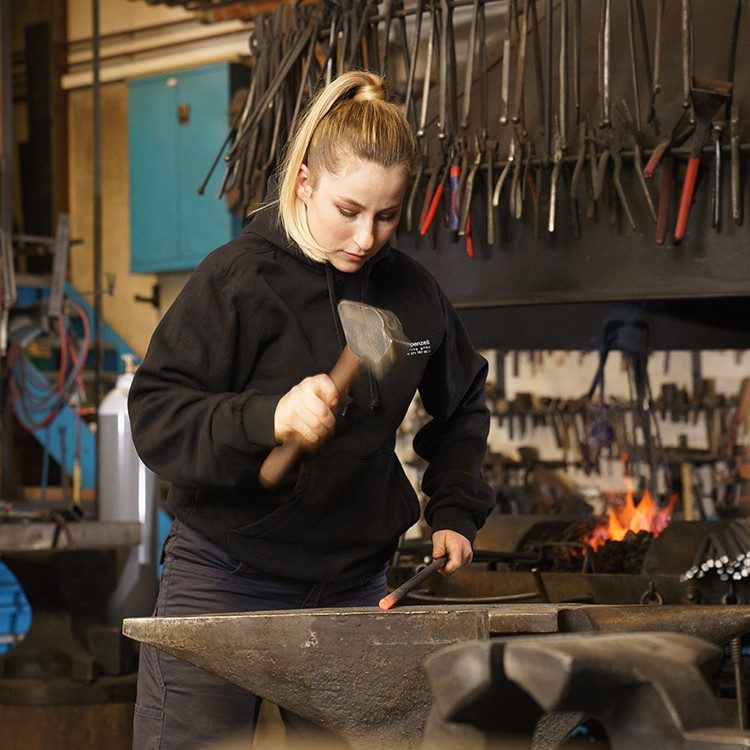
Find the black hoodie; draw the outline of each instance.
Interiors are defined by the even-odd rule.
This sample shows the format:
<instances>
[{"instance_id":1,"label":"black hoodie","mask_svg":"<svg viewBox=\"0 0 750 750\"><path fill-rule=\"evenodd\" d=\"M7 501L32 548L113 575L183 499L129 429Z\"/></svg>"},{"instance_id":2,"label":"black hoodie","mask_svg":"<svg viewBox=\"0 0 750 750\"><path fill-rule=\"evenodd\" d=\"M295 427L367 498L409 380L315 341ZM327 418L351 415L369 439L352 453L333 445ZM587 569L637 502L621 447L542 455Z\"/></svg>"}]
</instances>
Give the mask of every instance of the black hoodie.
<instances>
[{"instance_id":1,"label":"black hoodie","mask_svg":"<svg viewBox=\"0 0 750 750\"><path fill-rule=\"evenodd\" d=\"M407 256L387 246L353 275L310 260L286 240L271 207L258 212L241 236L213 252L196 269L156 329L130 390L129 409L134 443L145 464L172 484L167 502L174 515L215 542L230 555L264 572L305 580L328 581L373 572L391 556L401 534L419 518L419 502L394 452L395 434L417 389L431 420L414 438L415 451L429 462L422 485L429 499L424 517L433 530L452 529L472 540L495 502L491 490L479 477L490 420L483 393L488 363L475 352L457 315L428 271ZM406 355L379 382L363 376L354 383L345 413L337 418L335 434L314 455L305 457L283 486L268 492L257 483L260 465L275 443L273 417L279 399L306 376L330 371L344 344L335 304L341 297L361 301L396 313L411 344Z\"/></svg>"}]
</instances>

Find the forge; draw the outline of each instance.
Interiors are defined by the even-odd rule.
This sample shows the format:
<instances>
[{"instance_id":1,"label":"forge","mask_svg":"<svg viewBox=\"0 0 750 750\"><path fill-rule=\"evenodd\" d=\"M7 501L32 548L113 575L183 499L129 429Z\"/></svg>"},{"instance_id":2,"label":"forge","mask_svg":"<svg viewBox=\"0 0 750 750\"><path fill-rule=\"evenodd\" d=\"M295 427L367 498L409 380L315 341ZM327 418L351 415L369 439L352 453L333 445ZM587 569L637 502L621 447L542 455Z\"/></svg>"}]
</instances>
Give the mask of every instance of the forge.
<instances>
[{"instance_id":1,"label":"forge","mask_svg":"<svg viewBox=\"0 0 750 750\"><path fill-rule=\"evenodd\" d=\"M729 605L679 606L552 604L528 604L404 606L385 613L376 608L320 609L165 618L125 619L123 631L126 636L153 646L215 674L258 695L313 720L357 748L417 747L421 741L432 699L423 664L429 656L449 645L506 636L560 633L659 631L683 633L722 645L750 630L750 607Z\"/></svg>"},{"instance_id":2,"label":"forge","mask_svg":"<svg viewBox=\"0 0 750 750\"><path fill-rule=\"evenodd\" d=\"M750 602L750 576L725 580L714 571L702 577L685 577L685 572L708 555L706 544L710 538L721 540L730 538L732 521L673 521L656 536L644 531L627 534L622 541L610 541L595 548L586 542L581 531L583 524L581 518L554 516L492 514L476 538L474 563L461 569L449 579L434 575L418 590L409 594L409 604L438 604L532 602L611 604L713 604ZM415 573L430 553L429 544L416 540L403 544L389 572L389 583L395 588Z\"/></svg>"}]
</instances>

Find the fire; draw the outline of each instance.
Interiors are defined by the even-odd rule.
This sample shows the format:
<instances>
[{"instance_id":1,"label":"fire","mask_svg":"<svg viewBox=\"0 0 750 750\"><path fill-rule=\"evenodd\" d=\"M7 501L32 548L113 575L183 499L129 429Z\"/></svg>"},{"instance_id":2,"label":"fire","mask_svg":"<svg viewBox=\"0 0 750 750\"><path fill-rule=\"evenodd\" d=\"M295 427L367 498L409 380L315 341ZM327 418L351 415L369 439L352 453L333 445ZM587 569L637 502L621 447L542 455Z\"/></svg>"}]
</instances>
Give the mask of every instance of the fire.
<instances>
[{"instance_id":1,"label":"fire","mask_svg":"<svg viewBox=\"0 0 750 750\"><path fill-rule=\"evenodd\" d=\"M673 495L666 506L660 508L648 490L645 490L638 505L634 504L632 485L629 484L624 500L620 503L611 503L608 509L608 518L598 522L588 534L584 536L584 541L596 549L608 540L621 541L629 531L636 533L640 531L649 531L656 537L669 525L678 496Z\"/></svg>"}]
</instances>

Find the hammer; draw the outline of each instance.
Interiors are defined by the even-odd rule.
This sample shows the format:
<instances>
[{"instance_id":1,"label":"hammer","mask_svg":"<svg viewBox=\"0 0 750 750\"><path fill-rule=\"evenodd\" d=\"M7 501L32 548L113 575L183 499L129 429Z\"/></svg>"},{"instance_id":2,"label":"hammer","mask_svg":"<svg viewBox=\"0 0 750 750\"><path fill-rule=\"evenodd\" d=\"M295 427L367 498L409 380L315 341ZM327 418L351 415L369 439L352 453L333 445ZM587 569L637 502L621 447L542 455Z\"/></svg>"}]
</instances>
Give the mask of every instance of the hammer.
<instances>
[{"instance_id":1,"label":"hammer","mask_svg":"<svg viewBox=\"0 0 750 750\"><path fill-rule=\"evenodd\" d=\"M403 352L407 350L411 342L405 336L399 319L392 312L361 303L342 299L337 306L346 341L344 348L329 374L339 393L344 394L364 365L377 377L382 378ZM259 477L261 485L267 489L272 489L279 485L286 475L300 459L304 450L298 439L293 438L272 449L261 466Z\"/></svg>"}]
</instances>

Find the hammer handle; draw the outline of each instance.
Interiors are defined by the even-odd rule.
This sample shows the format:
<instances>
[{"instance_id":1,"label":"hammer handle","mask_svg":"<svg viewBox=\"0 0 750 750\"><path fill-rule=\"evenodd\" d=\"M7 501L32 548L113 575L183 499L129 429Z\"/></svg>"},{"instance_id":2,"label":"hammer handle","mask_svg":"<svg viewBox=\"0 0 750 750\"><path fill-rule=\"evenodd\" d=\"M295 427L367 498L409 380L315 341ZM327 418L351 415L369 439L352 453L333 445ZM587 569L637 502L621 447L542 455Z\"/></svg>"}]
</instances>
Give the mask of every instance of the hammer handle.
<instances>
[{"instance_id":1,"label":"hammer handle","mask_svg":"<svg viewBox=\"0 0 750 750\"><path fill-rule=\"evenodd\" d=\"M361 366L361 358L356 355L348 345L345 346L329 374L340 395L344 394L348 389L358 374Z\"/></svg>"},{"instance_id":2,"label":"hammer handle","mask_svg":"<svg viewBox=\"0 0 750 750\"><path fill-rule=\"evenodd\" d=\"M273 489L279 485L287 474L300 460L305 450L297 438L289 438L280 445L273 448L262 464L259 475L260 484L267 489ZM340 395L346 392L360 370L361 360L349 347L345 346L329 375Z\"/></svg>"}]
</instances>

